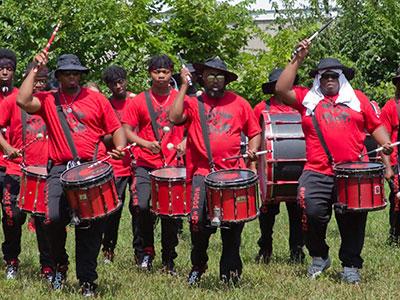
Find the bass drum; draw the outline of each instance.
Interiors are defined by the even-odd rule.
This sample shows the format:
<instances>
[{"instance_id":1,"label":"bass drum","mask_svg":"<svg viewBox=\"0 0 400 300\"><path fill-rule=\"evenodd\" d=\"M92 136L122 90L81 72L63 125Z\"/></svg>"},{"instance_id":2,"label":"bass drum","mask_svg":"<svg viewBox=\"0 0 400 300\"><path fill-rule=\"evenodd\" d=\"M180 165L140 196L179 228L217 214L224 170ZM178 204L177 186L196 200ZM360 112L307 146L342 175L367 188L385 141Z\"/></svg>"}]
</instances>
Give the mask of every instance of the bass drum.
<instances>
[{"instance_id":1,"label":"bass drum","mask_svg":"<svg viewBox=\"0 0 400 300\"><path fill-rule=\"evenodd\" d=\"M272 152L259 156L258 161L258 172L260 180L260 188L263 202L266 204L274 202L291 201L296 201L297 195L298 179L301 174L306 161L305 154L305 141L303 132L301 126L301 116L298 112L276 113L272 113L267 111L263 111L260 119L260 123L262 130L262 135L261 150L272 150Z\"/></svg>"}]
</instances>

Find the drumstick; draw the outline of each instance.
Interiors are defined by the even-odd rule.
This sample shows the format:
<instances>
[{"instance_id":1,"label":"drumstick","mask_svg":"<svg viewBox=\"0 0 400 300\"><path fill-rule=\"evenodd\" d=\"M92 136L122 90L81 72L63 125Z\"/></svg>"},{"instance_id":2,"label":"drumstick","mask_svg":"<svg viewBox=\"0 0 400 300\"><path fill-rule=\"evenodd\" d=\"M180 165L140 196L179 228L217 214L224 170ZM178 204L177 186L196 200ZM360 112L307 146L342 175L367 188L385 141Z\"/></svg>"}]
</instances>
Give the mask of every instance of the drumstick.
<instances>
[{"instance_id":1,"label":"drumstick","mask_svg":"<svg viewBox=\"0 0 400 300\"><path fill-rule=\"evenodd\" d=\"M363 158L362 157L373 153L382 151L384 149L383 145L382 147L377 148L366 153L359 155L359 158ZM392 143L391 146L396 146L400 144L400 141L394 143Z\"/></svg>"},{"instance_id":2,"label":"drumstick","mask_svg":"<svg viewBox=\"0 0 400 300\"><path fill-rule=\"evenodd\" d=\"M317 31L309 38L308 39L309 43L310 42L322 32L335 18L334 16L331 20L330 20ZM303 49L303 47L301 46L296 49L296 50L292 52L292 57L294 57L297 53Z\"/></svg>"},{"instance_id":3,"label":"drumstick","mask_svg":"<svg viewBox=\"0 0 400 300\"><path fill-rule=\"evenodd\" d=\"M227 158L223 158L222 161L231 160L233 159L246 158L248 157L248 154L242 154L244 155L235 156ZM272 150L263 150L265 151L260 151L255 153L256 156L257 154L257 156L272 152L274 151Z\"/></svg>"},{"instance_id":4,"label":"drumstick","mask_svg":"<svg viewBox=\"0 0 400 300\"><path fill-rule=\"evenodd\" d=\"M27 144L25 145L16 152L20 153L23 152L25 149L38 140L42 138L43 138L43 134L42 133L38 133L35 139L34 139ZM8 158L8 155L6 154L2 156L4 157L2 158Z\"/></svg>"},{"instance_id":5,"label":"drumstick","mask_svg":"<svg viewBox=\"0 0 400 300\"><path fill-rule=\"evenodd\" d=\"M175 150L179 151L177 147L175 147L173 143L168 143L167 145L167 149L171 150L175 149Z\"/></svg>"},{"instance_id":6,"label":"drumstick","mask_svg":"<svg viewBox=\"0 0 400 300\"><path fill-rule=\"evenodd\" d=\"M57 25L53 33L46 46L45 50L45 54L46 56L48 55L48 51L61 25L62 21L60 20ZM34 73L36 74L40 65L40 63L38 63L38 64L34 69Z\"/></svg>"},{"instance_id":7,"label":"drumstick","mask_svg":"<svg viewBox=\"0 0 400 300\"><path fill-rule=\"evenodd\" d=\"M166 126L165 125L162 129L163 134L160 139L159 143L161 144L161 142L167 133L170 132L171 128L170 130L170 127Z\"/></svg>"},{"instance_id":8,"label":"drumstick","mask_svg":"<svg viewBox=\"0 0 400 300\"><path fill-rule=\"evenodd\" d=\"M177 54L182 66L182 68L186 68L186 66L179 52L178 54ZM191 79L189 75L186 75L186 78L188 82L189 86L192 86L193 84Z\"/></svg>"},{"instance_id":9,"label":"drumstick","mask_svg":"<svg viewBox=\"0 0 400 300\"><path fill-rule=\"evenodd\" d=\"M88 166L88 168L92 168L110 159L111 157L112 159L112 155L109 155L105 157L104 158L99 160L92 164L93 165ZM123 152L127 150L131 150L129 149L136 146L136 143L131 143L133 144L130 144L122 149L121 152Z\"/></svg>"}]
</instances>

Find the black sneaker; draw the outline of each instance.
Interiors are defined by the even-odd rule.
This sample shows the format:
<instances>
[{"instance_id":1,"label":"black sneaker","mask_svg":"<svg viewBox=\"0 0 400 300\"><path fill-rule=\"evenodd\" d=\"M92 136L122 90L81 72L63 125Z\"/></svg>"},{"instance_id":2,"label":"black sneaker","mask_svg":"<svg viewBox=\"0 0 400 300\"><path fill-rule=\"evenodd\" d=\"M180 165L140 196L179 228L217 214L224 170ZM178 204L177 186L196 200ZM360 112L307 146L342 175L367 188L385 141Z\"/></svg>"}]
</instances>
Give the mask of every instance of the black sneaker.
<instances>
[{"instance_id":1,"label":"black sneaker","mask_svg":"<svg viewBox=\"0 0 400 300\"><path fill-rule=\"evenodd\" d=\"M272 249L267 251L263 250L260 250L258 254L255 259L255 262L258 264L262 263L267 264L269 264L271 260L272 253Z\"/></svg>"},{"instance_id":2,"label":"black sneaker","mask_svg":"<svg viewBox=\"0 0 400 300\"><path fill-rule=\"evenodd\" d=\"M153 256L149 254L145 254L141 260L140 261L138 265L140 270L144 270L151 271L152 267L152 262L154 258Z\"/></svg>"},{"instance_id":3,"label":"black sneaker","mask_svg":"<svg viewBox=\"0 0 400 300\"><path fill-rule=\"evenodd\" d=\"M221 281L225 284L229 284L230 280L232 283L232 284L236 286L237 285L240 278L239 272L237 271L230 271L229 274L221 274L220 277Z\"/></svg>"},{"instance_id":4,"label":"black sneaker","mask_svg":"<svg viewBox=\"0 0 400 300\"><path fill-rule=\"evenodd\" d=\"M193 286L193 285L197 284L200 280L202 275L204 274L206 269L207 269L207 266L203 267L199 267L193 266L190 272L188 277L188 281L189 285Z\"/></svg>"},{"instance_id":5,"label":"black sneaker","mask_svg":"<svg viewBox=\"0 0 400 300\"><path fill-rule=\"evenodd\" d=\"M19 263L18 259L11 259L6 262L6 269L5 274L6 272L6 278L7 280L11 280L15 279L18 273L18 269Z\"/></svg>"},{"instance_id":6,"label":"black sneaker","mask_svg":"<svg viewBox=\"0 0 400 300\"><path fill-rule=\"evenodd\" d=\"M398 247L399 247L399 236L393 235L395 234L390 233L389 237L388 238L387 243L389 246Z\"/></svg>"},{"instance_id":7,"label":"black sneaker","mask_svg":"<svg viewBox=\"0 0 400 300\"><path fill-rule=\"evenodd\" d=\"M104 264L108 264L113 262L114 258L115 255L113 251L109 250L111 251L104 251L103 254L104 258L103 262Z\"/></svg>"},{"instance_id":8,"label":"black sneaker","mask_svg":"<svg viewBox=\"0 0 400 300\"><path fill-rule=\"evenodd\" d=\"M163 263L163 267L162 272L168 274L172 276L177 276L177 273L174 267L174 264L173 263L169 263L167 264Z\"/></svg>"},{"instance_id":9,"label":"black sneaker","mask_svg":"<svg viewBox=\"0 0 400 300\"><path fill-rule=\"evenodd\" d=\"M298 249L292 250L290 252L290 262L293 263L302 264L304 263L305 255L302 249L300 248L296 248Z\"/></svg>"},{"instance_id":10,"label":"black sneaker","mask_svg":"<svg viewBox=\"0 0 400 300\"><path fill-rule=\"evenodd\" d=\"M41 278L50 283L52 283L53 277L53 269L49 267L43 267L41 271Z\"/></svg>"},{"instance_id":11,"label":"black sneaker","mask_svg":"<svg viewBox=\"0 0 400 300\"><path fill-rule=\"evenodd\" d=\"M58 267L54 273L54 274L51 285L54 290L60 289L65 285L66 279L66 275L68 268L68 266L66 265L62 265Z\"/></svg>"},{"instance_id":12,"label":"black sneaker","mask_svg":"<svg viewBox=\"0 0 400 300\"><path fill-rule=\"evenodd\" d=\"M81 284L81 294L84 296L88 297L92 297L94 296L94 292L96 287L94 284L87 282L83 282L85 283Z\"/></svg>"}]
</instances>

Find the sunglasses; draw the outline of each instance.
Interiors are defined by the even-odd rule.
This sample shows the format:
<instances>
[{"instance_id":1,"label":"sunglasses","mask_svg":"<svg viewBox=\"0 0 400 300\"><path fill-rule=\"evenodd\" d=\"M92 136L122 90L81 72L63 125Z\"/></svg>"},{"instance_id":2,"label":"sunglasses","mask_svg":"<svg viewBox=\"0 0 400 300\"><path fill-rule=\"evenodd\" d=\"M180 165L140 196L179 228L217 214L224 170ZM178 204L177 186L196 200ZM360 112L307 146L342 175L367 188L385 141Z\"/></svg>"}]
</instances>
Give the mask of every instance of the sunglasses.
<instances>
[{"instance_id":1,"label":"sunglasses","mask_svg":"<svg viewBox=\"0 0 400 300\"><path fill-rule=\"evenodd\" d=\"M321 75L321 78L324 79L329 79L329 78L333 79L337 79L339 78L339 74L335 73L325 73Z\"/></svg>"},{"instance_id":2,"label":"sunglasses","mask_svg":"<svg viewBox=\"0 0 400 300\"><path fill-rule=\"evenodd\" d=\"M39 84L43 85L47 83L47 79L38 79L40 80L35 80L35 84L39 83Z\"/></svg>"},{"instance_id":3,"label":"sunglasses","mask_svg":"<svg viewBox=\"0 0 400 300\"><path fill-rule=\"evenodd\" d=\"M80 73L80 71L61 71L60 73L64 76L68 77L72 75L74 76L78 76Z\"/></svg>"},{"instance_id":4,"label":"sunglasses","mask_svg":"<svg viewBox=\"0 0 400 300\"><path fill-rule=\"evenodd\" d=\"M219 75L215 75L211 74L206 77L206 78L209 83L212 83L216 78L217 80L217 81L221 82L225 80L225 76L221 74Z\"/></svg>"}]
</instances>

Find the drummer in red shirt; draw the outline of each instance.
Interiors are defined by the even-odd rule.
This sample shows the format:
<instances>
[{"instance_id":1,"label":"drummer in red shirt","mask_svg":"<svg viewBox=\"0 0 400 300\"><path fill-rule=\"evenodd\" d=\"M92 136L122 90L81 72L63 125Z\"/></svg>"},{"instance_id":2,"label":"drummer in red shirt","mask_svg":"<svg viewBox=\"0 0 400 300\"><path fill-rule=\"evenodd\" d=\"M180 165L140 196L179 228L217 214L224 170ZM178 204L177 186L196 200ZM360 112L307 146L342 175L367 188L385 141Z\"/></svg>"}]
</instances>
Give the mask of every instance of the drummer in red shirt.
<instances>
[{"instance_id":1,"label":"drummer in red shirt","mask_svg":"<svg viewBox=\"0 0 400 300\"><path fill-rule=\"evenodd\" d=\"M397 145L390 156L381 156L388 166L385 173L385 178L389 180L389 184L391 191L389 196L390 206L389 218L390 224L389 238L388 241L390 245L399 246L400 226L400 198L398 194L400 185L399 178L399 157L400 153ZM393 143L398 142L400 138L399 131L399 114L400 84L400 68L398 68L396 76L391 79L396 88L395 98L388 101L384 106L381 113L380 118L390 135L391 142Z\"/></svg>"},{"instance_id":2,"label":"drummer in red shirt","mask_svg":"<svg viewBox=\"0 0 400 300\"><path fill-rule=\"evenodd\" d=\"M112 93L112 95L108 98L119 120L121 121L126 110L135 95L134 93L127 91L127 75L125 69L117 65L112 65L104 70L103 76L103 80ZM102 241L103 247L102 249L105 263L113 262L115 253L114 252L117 243L118 235L118 230L123 206L123 204L119 210L109 215L107 218L106 226ZM132 155L127 155L121 160L110 159L109 162L113 167L116 183L116 187L119 199L124 203L126 195L126 187L132 185L132 178L130 169L130 165L132 161ZM107 147L114 147L111 134L104 137L104 142Z\"/></svg>"},{"instance_id":3,"label":"drummer in red shirt","mask_svg":"<svg viewBox=\"0 0 400 300\"><path fill-rule=\"evenodd\" d=\"M260 248L259 252L255 259L257 263L262 262L269 263L273 251L272 240L273 228L276 216L281 211L279 210L280 204L278 203L266 203L264 198L264 202L260 210L259 220L261 235L258 241L258 244ZM302 236L301 221L301 216L299 208L296 202L285 202L289 218L289 235L290 261L295 262L303 262L305 255L302 249L304 244ZM269 76L269 82L263 83L262 88L264 94L273 94L270 98L257 104L254 109L257 120L260 120L261 113L265 110L272 113L298 112L293 108L286 105L281 101L277 100L274 95L276 82L284 69L274 69ZM297 85L298 79L297 75L294 84Z\"/></svg>"},{"instance_id":4,"label":"drummer in red shirt","mask_svg":"<svg viewBox=\"0 0 400 300\"><path fill-rule=\"evenodd\" d=\"M206 59L205 63L195 63L194 67L197 74L202 75L199 81L206 88L202 95L210 138L210 145L213 160L215 164L215 170L234 169L239 168L239 160L229 160L223 161L223 158L240 155L241 131L249 138L249 150L246 152L251 160L257 160L255 153L260 147L260 127L249 103L241 97L226 90L226 85L237 79L237 75L228 71L225 63L219 57ZM207 250L211 234L216 233L216 228L209 226L206 213L206 202L205 177L211 170L201 127L198 102L198 98L190 98L185 100L184 96L189 86L187 78L191 74L187 68L183 68L181 72L182 87L171 108L169 117L172 122L178 125L184 124L188 128L186 153L187 157L187 181L192 183L192 206L190 226L192 245L191 259L192 265L188 280L190 285L196 284L207 269L208 256ZM241 233L244 227L244 222L231 223L230 228L221 228L221 232L223 248L220 263L220 279L226 283L231 281L236 285L242 273L242 262L240 256Z\"/></svg>"},{"instance_id":5,"label":"drummer in red shirt","mask_svg":"<svg viewBox=\"0 0 400 300\"><path fill-rule=\"evenodd\" d=\"M60 110L65 116L67 129L71 132L72 141L75 146L78 157L74 158L60 122L55 99L56 95L51 92L43 92L32 95L34 82L37 75L33 69L25 79L18 94L17 104L29 113L35 113L42 117L46 124L48 132L49 154L52 164L49 168L49 175L45 189L45 193L48 206L48 213L46 233L51 245L51 252L55 265L54 275L52 285L52 289L61 289L65 283L68 266L68 257L65 247L67 234L65 226L70 222L69 205L63 191L60 179L61 174L78 159L82 162L89 161L96 158L96 148L100 156L105 156L106 152L104 145L99 139L105 134L112 134L115 147L110 153L115 158L121 158L125 155L121 152L126 143L126 137L123 129L110 103L103 95L80 86L79 82L82 74L89 72L88 68L82 66L77 56L70 54L63 54L58 60L55 76L61 84L57 92L59 96ZM105 218L101 218L91 221L83 222L75 227L76 257L76 272L83 295L92 296L97 286L94 282L98 276L96 271L98 254L100 249ZM44 51L34 57L34 62L39 68L39 72L47 63L47 57Z\"/></svg>"},{"instance_id":6,"label":"drummer in red shirt","mask_svg":"<svg viewBox=\"0 0 400 300\"><path fill-rule=\"evenodd\" d=\"M2 245L3 254L6 261L6 278L9 280L15 278L18 273L19 261L18 257L21 251L21 242L22 226L26 218L26 214L17 207L20 188L21 164L24 166L47 166L48 154L46 134L46 127L43 120L39 116L27 114L18 107L16 103L18 88L13 87L8 96L0 103L0 128L8 128L8 137L7 141L0 132L0 146L8 156L8 161L5 178L3 182L4 188L4 198L2 199L3 217L2 216L3 230L5 239ZM42 276L48 280L52 280L52 274L53 262L50 256L48 243L44 235L43 218L39 217L35 217L37 225L36 232L40 256L41 270ZM23 151L18 151L24 146L36 139L39 134L42 138L33 143ZM23 138L22 112L25 116L25 145ZM37 76L46 77L48 72L47 69Z\"/></svg>"},{"instance_id":7,"label":"drummer in red shirt","mask_svg":"<svg viewBox=\"0 0 400 300\"><path fill-rule=\"evenodd\" d=\"M151 186L150 171L167 166L176 166L178 162L175 150L168 150L167 146L170 142L179 149L183 149L184 143L183 138L184 128L176 126L169 122L168 115L170 107L178 92L170 87L169 83L171 79L174 64L170 57L163 55L156 55L149 60L148 69L152 82L150 90L141 93L135 97L127 109L122 119L129 143L135 143L140 148L134 153L137 157L136 166L133 182L133 201L135 228L138 242L133 244L135 251L135 258L139 268L143 270L151 270L155 254L154 245L154 227L155 217L150 210ZM162 257L163 271L171 275L176 275L174 260L177 256L175 249L178 244L178 220L170 217L161 217L161 231ZM153 109L156 127L160 140L157 140L153 127L149 109ZM153 108L149 108L145 98L148 97ZM169 128L168 132L163 132L165 127Z\"/></svg>"},{"instance_id":8,"label":"drummer in red shirt","mask_svg":"<svg viewBox=\"0 0 400 300\"><path fill-rule=\"evenodd\" d=\"M306 142L306 163L299 181L299 190L298 200L303 209L303 230L305 234L305 243L312 259L312 263L308 270L308 278L315 278L330 266L329 247L326 243L325 239L327 227L332 213L332 206L335 197L333 169L333 164L360 160L359 156L364 149L365 129L369 132L379 144L384 146L384 153L389 154L393 151L388 134L385 128L377 117L367 97L361 92L352 88L349 82L354 76L354 70L346 67L335 58L325 58L320 61L317 67L308 74L315 80L311 90L303 88L292 88L297 72L308 52L310 41L304 40L296 47L302 47L287 66L278 80L276 86L276 97L299 111L302 117L302 126ZM344 213L335 209L335 215L339 228L340 235L342 240L339 255L343 268L342 277L345 282L354 284L360 282L359 271L363 263L361 256L364 241L367 212L348 212ZM318 127L326 143L326 152L323 146L323 140L318 137L317 133ZM314 116L319 127L314 126L313 121ZM330 161L328 152L332 155Z\"/></svg>"}]
</instances>

